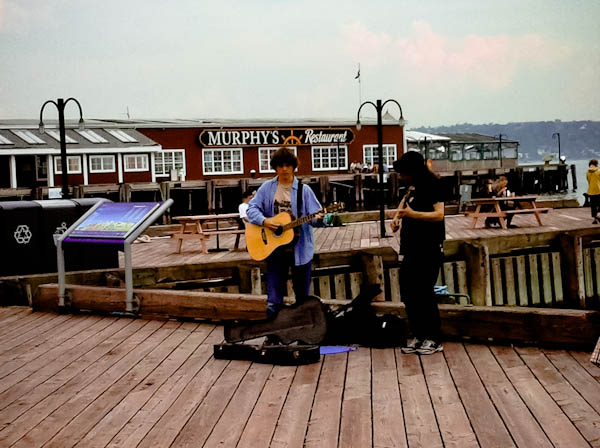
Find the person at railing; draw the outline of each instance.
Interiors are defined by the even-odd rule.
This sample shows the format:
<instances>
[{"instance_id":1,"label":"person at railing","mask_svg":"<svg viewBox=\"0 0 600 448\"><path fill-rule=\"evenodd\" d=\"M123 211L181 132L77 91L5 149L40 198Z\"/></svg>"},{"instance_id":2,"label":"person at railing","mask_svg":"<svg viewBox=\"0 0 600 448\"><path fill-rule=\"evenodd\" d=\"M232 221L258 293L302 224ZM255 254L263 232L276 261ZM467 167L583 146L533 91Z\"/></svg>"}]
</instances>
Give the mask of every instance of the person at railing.
<instances>
[{"instance_id":1,"label":"person at railing","mask_svg":"<svg viewBox=\"0 0 600 448\"><path fill-rule=\"evenodd\" d=\"M600 172L598 169L598 160L592 159L589 163L589 168L586 174L586 176L588 183L588 188L587 193L591 208L591 214L593 218L593 224L600 224L600 217L597 215L600 211Z\"/></svg>"},{"instance_id":2,"label":"person at railing","mask_svg":"<svg viewBox=\"0 0 600 448\"><path fill-rule=\"evenodd\" d=\"M400 252L403 256L400 275L401 298L405 304L409 323L414 337L401 349L403 353L431 354L443 350L440 331L440 317L434 288L442 262L442 244L445 237L443 189L439 178L426 167L424 157L419 152L409 151L394 163L394 169L400 176L403 182L409 185L409 190L399 205L392 222L392 230L397 231L402 220L400 239Z\"/></svg>"}]
</instances>

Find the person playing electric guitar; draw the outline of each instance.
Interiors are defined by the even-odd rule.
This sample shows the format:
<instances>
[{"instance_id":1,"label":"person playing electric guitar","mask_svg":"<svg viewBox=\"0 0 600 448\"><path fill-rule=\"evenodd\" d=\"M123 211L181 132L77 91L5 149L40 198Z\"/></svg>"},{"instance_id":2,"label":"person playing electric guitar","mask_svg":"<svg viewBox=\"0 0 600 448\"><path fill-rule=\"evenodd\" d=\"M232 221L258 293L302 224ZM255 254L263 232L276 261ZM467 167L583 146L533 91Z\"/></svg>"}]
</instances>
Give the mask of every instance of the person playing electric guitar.
<instances>
[{"instance_id":1,"label":"person playing electric guitar","mask_svg":"<svg viewBox=\"0 0 600 448\"><path fill-rule=\"evenodd\" d=\"M317 219L322 219L321 206L311 188L301 186L300 182L294 177L294 171L298 165L297 156L289 149L284 147L279 149L273 154L270 163L277 176L263 184L249 204L247 215L250 223L275 231L279 229L281 225L271 218L282 212L286 212L298 218L316 213L314 220L298 227L299 233L296 244L292 247L288 246L283 246L276 249L266 258L267 268L267 318L274 318L283 305L283 298L287 290L288 271L291 265L293 287L297 302L308 296L311 282L311 264L314 253L314 239L311 225L316 224ZM298 201L301 204L298 211Z\"/></svg>"}]
</instances>

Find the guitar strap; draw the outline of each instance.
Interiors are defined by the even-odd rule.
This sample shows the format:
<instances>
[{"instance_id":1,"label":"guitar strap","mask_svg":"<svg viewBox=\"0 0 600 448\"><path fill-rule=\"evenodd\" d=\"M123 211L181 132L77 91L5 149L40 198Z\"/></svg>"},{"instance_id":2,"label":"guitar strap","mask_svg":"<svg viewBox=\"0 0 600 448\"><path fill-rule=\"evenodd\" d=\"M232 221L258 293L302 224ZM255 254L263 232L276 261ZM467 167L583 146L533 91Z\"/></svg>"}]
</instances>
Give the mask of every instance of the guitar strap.
<instances>
[{"instance_id":1,"label":"guitar strap","mask_svg":"<svg viewBox=\"0 0 600 448\"><path fill-rule=\"evenodd\" d=\"M297 214L296 218L299 219L301 216L303 202L302 201L302 197L303 197L302 193L303 189L303 185L300 178L299 180L298 178L298 183L297 204Z\"/></svg>"}]
</instances>

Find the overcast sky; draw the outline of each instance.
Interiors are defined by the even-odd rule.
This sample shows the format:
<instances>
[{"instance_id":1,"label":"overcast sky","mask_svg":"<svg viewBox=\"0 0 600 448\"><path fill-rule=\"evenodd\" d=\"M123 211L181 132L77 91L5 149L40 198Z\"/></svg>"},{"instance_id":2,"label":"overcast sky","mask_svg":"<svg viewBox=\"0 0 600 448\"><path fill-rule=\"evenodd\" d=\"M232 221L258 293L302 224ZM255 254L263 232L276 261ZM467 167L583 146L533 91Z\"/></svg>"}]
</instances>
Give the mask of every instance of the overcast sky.
<instances>
[{"instance_id":1,"label":"overcast sky","mask_svg":"<svg viewBox=\"0 0 600 448\"><path fill-rule=\"evenodd\" d=\"M0 118L37 118L44 100L76 96L88 118L124 118L128 107L132 118L355 118L359 102L359 85L355 77L360 62L362 101L393 98L400 102L409 126L548 120L600 120L600 0L553 0L216 0L0 0ZM56 119L56 112L48 110L43 117ZM75 105L68 107L68 116L75 116ZM373 110L363 109L367 115L374 115Z\"/></svg>"}]
</instances>

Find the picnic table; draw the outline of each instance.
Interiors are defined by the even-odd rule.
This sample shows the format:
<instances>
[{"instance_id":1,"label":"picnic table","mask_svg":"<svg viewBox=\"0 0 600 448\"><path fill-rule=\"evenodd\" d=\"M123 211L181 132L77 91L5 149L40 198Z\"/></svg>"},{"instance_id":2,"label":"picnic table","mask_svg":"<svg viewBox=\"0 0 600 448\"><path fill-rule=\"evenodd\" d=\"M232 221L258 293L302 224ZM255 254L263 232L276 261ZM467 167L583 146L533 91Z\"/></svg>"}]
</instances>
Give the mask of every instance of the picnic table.
<instances>
[{"instance_id":1,"label":"picnic table","mask_svg":"<svg viewBox=\"0 0 600 448\"><path fill-rule=\"evenodd\" d=\"M238 236L235 247L237 248L239 241L239 236L244 232L244 228L237 223L235 226L219 227L219 221L228 220L234 220L239 221L239 213L230 213L226 214L219 214L180 216L171 218L180 223L180 229L170 236L174 239L178 239L178 246L177 253L181 253L183 240L191 239L200 240L203 254L208 252L205 240L212 236L217 236L217 248L210 251L215 251L228 250L220 248L219 235L223 235L234 234ZM211 226L214 222L214 228Z\"/></svg>"},{"instance_id":2,"label":"picnic table","mask_svg":"<svg viewBox=\"0 0 600 448\"><path fill-rule=\"evenodd\" d=\"M471 202L476 205L475 211L466 214L473 219L473 224L472 229L476 228L479 218L498 218L500 224L503 229L508 229L505 218L510 215L534 214L539 225L543 226L541 218L541 213L546 213L551 209L538 207L536 203L537 196L531 195L525 196L517 196L482 198L472 199ZM514 209L502 210L501 204L511 202L514 204ZM489 207L485 207L481 212L482 206L490 206L491 210L485 210Z\"/></svg>"}]
</instances>

